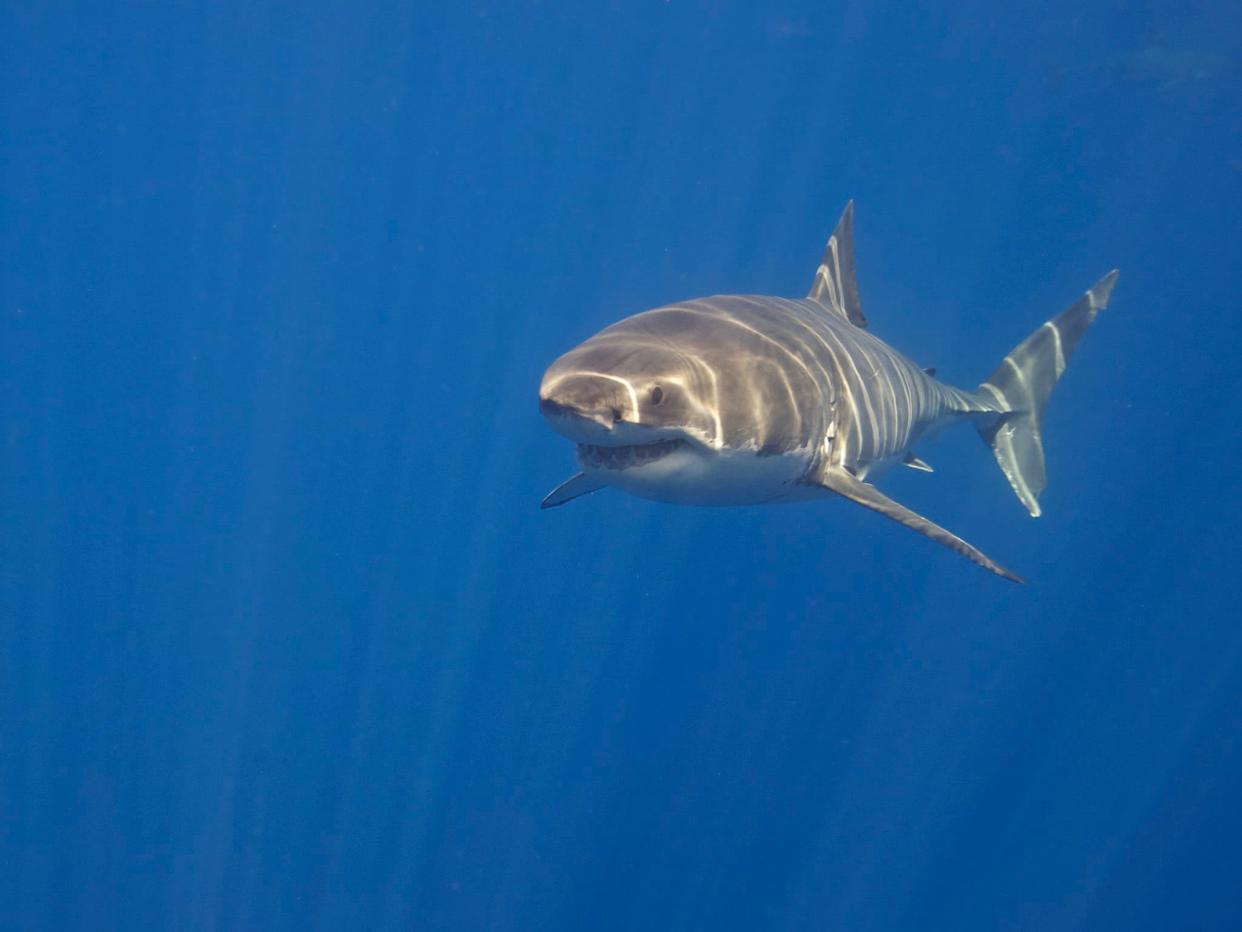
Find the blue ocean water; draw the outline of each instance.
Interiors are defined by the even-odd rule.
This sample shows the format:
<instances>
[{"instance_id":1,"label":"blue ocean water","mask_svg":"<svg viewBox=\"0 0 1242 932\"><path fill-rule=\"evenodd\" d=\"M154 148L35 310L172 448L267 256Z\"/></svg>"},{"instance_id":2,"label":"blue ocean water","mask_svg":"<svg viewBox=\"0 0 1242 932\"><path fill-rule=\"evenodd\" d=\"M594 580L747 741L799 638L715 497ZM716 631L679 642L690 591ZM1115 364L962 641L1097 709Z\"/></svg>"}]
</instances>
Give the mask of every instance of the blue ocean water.
<instances>
[{"instance_id":1,"label":"blue ocean water","mask_svg":"<svg viewBox=\"0 0 1242 932\"><path fill-rule=\"evenodd\" d=\"M1226 2L993 4L671 3L3 3L0 19L0 928L137 930L1228 929L1242 928L1242 627L1239 623L1239 213L1242 191L1242 12ZM538 377L556 355L622 315L685 297L731 291L802 296L840 208L853 197L861 294L873 331L956 385L977 384L1007 350L1113 266L1123 270L1112 306L1085 338L1044 422L1050 482L1040 520L1028 518L973 431L951 432L921 452L937 473L892 475L883 487L1030 579L1018 588L847 502L719 510L673 508L606 492L542 514L539 498L574 469L571 448L539 419Z\"/></svg>"}]
</instances>

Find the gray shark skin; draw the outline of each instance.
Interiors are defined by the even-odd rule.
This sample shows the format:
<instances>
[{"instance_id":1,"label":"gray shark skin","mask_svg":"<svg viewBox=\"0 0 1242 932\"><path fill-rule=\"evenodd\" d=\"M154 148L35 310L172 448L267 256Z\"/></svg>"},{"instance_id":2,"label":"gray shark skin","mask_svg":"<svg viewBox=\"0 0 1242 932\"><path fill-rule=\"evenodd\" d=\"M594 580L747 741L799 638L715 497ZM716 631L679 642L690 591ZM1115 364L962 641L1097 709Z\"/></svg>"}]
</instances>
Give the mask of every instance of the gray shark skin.
<instances>
[{"instance_id":1,"label":"gray shark skin","mask_svg":"<svg viewBox=\"0 0 1242 932\"><path fill-rule=\"evenodd\" d=\"M828 243L807 298L731 295L699 298L644 311L613 324L557 359L545 372L540 389L540 411L556 431L576 443L580 471L552 491L541 504L548 509L608 486L645 498L676 504L719 506L777 503L839 495L910 527L1008 580L1022 579L952 533L885 496L870 481L895 464L932 471L911 449L951 423L970 422L988 445L1023 506L1035 517L1045 480L1040 424L1049 396L1085 329L1106 305L1118 273L1113 271L1015 348L976 390L961 390L943 383L868 331L854 278L851 201Z\"/></svg>"}]
</instances>

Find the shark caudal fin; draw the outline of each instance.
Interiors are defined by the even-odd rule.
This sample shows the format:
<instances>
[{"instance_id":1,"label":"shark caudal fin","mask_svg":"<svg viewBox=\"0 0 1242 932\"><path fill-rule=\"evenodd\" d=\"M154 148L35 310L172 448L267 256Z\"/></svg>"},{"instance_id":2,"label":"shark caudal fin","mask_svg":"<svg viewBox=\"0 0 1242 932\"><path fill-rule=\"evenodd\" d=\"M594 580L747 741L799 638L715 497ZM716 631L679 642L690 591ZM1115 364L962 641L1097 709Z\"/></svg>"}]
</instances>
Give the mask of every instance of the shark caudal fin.
<instances>
[{"instance_id":1,"label":"shark caudal fin","mask_svg":"<svg viewBox=\"0 0 1242 932\"><path fill-rule=\"evenodd\" d=\"M1037 498L1046 485L1041 425L1047 402L1085 330L1106 305L1119 273L1115 270L1106 275L1067 309L1044 324L1008 354L998 367L980 387L980 393L999 403L1006 414L979 427L979 431L1021 502L1034 517L1041 513Z\"/></svg>"}]
</instances>

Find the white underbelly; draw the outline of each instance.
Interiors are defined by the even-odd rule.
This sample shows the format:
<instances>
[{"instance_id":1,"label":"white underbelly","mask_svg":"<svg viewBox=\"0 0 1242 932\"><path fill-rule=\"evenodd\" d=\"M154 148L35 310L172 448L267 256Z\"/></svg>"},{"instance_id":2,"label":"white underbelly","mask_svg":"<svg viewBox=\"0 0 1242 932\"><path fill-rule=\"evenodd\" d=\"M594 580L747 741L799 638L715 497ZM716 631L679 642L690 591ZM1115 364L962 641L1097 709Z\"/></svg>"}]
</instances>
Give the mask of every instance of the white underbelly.
<instances>
[{"instance_id":1,"label":"white underbelly","mask_svg":"<svg viewBox=\"0 0 1242 932\"><path fill-rule=\"evenodd\" d=\"M636 496L668 503L707 506L735 506L797 500L821 496L822 490L798 482L806 473L810 460L807 452L799 451L779 455L759 456L752 452L741 450L711 451L689 447L674 452L654 462L619 470L608 469L588 470L592 478Z\"/></svg>"}]
</instances>

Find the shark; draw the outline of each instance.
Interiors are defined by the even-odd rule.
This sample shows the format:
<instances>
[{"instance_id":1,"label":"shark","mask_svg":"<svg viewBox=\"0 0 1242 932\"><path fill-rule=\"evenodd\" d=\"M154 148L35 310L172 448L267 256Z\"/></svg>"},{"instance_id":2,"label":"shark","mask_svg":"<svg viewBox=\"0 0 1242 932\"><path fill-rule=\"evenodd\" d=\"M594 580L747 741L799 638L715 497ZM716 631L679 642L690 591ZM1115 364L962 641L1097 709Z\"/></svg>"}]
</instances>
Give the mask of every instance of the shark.
<instances>
[{"instance_id":1,"label":"shark","mask_svg":"<svg viewBox=\"0 0 1242 932\"><path fill-rule=\"evenodd\" d=\"M624 317L560 356L544 371L539 390L540 412L554 430L575 444L579 470L543 498L541 508L553 508L607 487L650 500L682 505L735 506L795 502L837 496L876 512L931 539L1005 579L1020 583L1023 579L950 531L883 494L874 481L894 466L933 471L914 451L952 423L970 423L986 444L1021 504L1035 517L1042 513L1037 499L1047 485L1041 425L1048 400L1084 333L1108 303L1119 273L1113 270L1011 350L975 389L951 387L870 332L856 281L853 236L854 204L849 201L829 239L807 297L794 299L759 295L719 295L682 301Z\"/></svg>"}]
</instances>

